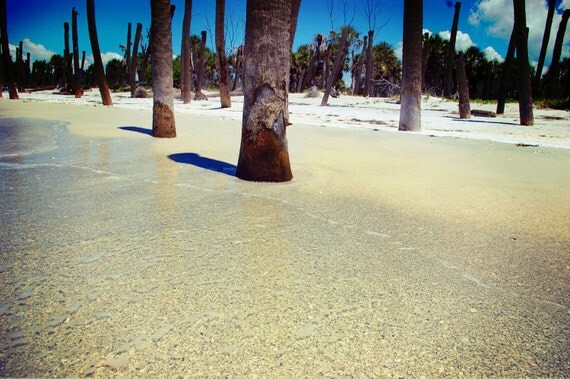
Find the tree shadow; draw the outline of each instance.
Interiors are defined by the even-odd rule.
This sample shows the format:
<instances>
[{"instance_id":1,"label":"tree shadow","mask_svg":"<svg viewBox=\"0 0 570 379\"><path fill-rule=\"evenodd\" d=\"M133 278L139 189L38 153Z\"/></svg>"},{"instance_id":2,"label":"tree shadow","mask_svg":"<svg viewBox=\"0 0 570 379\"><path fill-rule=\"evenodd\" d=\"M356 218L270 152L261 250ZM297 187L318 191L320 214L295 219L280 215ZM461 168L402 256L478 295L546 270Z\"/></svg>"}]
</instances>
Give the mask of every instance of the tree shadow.
<instances>
[{"instance_id":1,"label":"tree shadow","mask_svg":"<svg viewBox=\"0 0 570 379\"><path fill-rule=\"evenodd\" d=\"M500 125L517 126L519 125L515 122L500 121L482 120L480 118L476 119L461 119L456 117L450 116L445 116L445 117L453 119L454 122L476 123L496 124Z\"/></svg>"},{"instance_id":2,"label":"tree shadow","mask_svg":"<svg viewBox=\"0 0 570 379\"><path fill-rule=\"evenodd\" d=\"M127 131L135 132L147 135L152 136L152 129L150 129L134 126L121 126L123 127L119 127L119 129Z\"/></svg>"},{"instance_id":3,"label":"tree shadow","mask_svg":"<svg viewBox=\"0 0 570 379\"><path fill-rule=\"evenodd\" d=\"M220 161L214 159L203 157L198 154L194 153L176 153L168 156L168 158L176 162L181 163L193 165L197 167L224 174L231 176L236 176L236 166L232 164L226 162Z\"/></svg>"}]
</instances>

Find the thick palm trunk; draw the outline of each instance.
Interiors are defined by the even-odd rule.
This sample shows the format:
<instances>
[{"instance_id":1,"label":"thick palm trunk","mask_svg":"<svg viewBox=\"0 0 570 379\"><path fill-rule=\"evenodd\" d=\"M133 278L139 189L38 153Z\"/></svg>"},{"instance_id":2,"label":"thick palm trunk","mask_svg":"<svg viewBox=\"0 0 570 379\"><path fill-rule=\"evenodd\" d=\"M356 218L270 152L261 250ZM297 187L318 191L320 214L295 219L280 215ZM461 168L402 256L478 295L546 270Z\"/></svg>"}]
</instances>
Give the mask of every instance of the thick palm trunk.
<instances>
[{"instance_id":1,"label":"thick palm trunk","mask_svg":"<svg viewBox=\"0 0 570 379\"><path fill-rule=\"evenodd\" d=\"M364 96L373 96L372 86L372 82L374 74L374 67L373 46L374 30L370 30L368 33L367 60L366 66L365 85Z\"/></svg>"},{"instance_id":2,"label":"thick palm trunk","mask_svg":"<svg viewBox=\"0 0 570 379\"><path fill-rule=\"evenodd\" d=\"M216 52L218 60L219 86L221 107L226 108L231 107L231 100L229 92L228 80L227 61L225 51L224 25L225 9L225 0L216 0L216 21L215 30Z\"/></svg>"},{"instance_id":3,"label":"thick palm trunk","mask_svg":"<svg viewBox=\"0 0 570 379\"><path fill-rule=\"evenodd\" d=\"M321 102L321 106L325 106L328 105L328 100L334 83L338 77L344 60L344 56L345 52L348 33L348 27L343 27L342 31L338 49L335 55L333 68L331 74L328 78L326 85L325 92Z\"/></svg>"},{"instance_id":4,"label":"thick palm trunk","mask_svg":"<svg viewBox=\"0 0 570 379\"><path fill-rule=\"evenodd\" d=\"M455 10L451 33L450 40L448 48L446 64L446 73L444 87L444 96L450 98L453 94L453 71L455 52L456 38L457 34L461 2L455 2Z\"/></svg>"},{"instance_id":5,"label":"thick palm trunk","mask_svg":"<svg viewBox=\"0 0 570 379\"><path fill-rule=\"evenodd\" d=\"M7 11L6 0L0 0L0 30L2 49L3 65L5 69L6 81L8 86L9 96L10 99L19 99L17 88L15 83L14 74L15 76L14 70L13 63L11 59L9 48L9 43L7 23Z\"/></svg>"},{"instance_id":6,"label":"thick palm trunk","mask_svg":"<svg viewBox=\"0 0 570 379\"><path fill-rule=\"evenodd\" d=\"M514 55L516 48L516 26L514 26L511 35L505 60L503 64L501 77L499 85L498 100L497 105L496 114L504 114L506 100L508 88L510 84L511 73L514 61Z\"/></svg>"},{"instance_id":7,"label":"thick palm trunk","mask_svg":"<svg viewBox=\"0 0 570 379\"><path fill-rule=\"evenodd\" d=\"M94 60L95 68L95 72L103 105L109 106L113 105L102 62L98 39L95 18L95 9L94 0L87 0L87 14L89 34Z\"/></svg>"},{"instance_id":8,"label":"thick palm trunk","mask_svg":"<svg viewBox=\"0 0 570 379\"><path fill-rule=\"evenodd\" d=\"M154 137L165 138L171 138L176 137L173 96L172 41L170 5L170 0L151 0L151 42L152 54L151 58L153 85L153 121L152 132Z\"/></svg>"},{"instance_id":9,"label":"thick palm trunk","mask_svg":"<svg viewBox=\"0 0 570 379\"><path fill-rule=\"evenodd\" d=\"M136 29L134 42L132 52L131 60L129 68L129 80L131 95L131 97L135 97L136 87L136 76L138 65L138 49L141 38L142 30L142 24L137 22L137 27Z\"/></svg>"},{"instance_id":10,"label":"thick palm trunk","mask_svg":"<svg viewBox=\"0 0 570 379\"><path fill-rule=\"evenodd\" d=\"M555 42L552 59L551 65L548 74L547 97L554 98L557 94L557 90L559 79L559 62L562 50L563 41L567 26L568 20L570 16L570 9L564 10L564 12L560 23Z\"/></svg>"},{"instance_id":11,"label":"thick palm trunk","mask_svg":"<svg viewBox=\"0 0 570 379\"><path fill-rule=\"evenodd\" d=\"M293 16L290 0L276 0L269 2L253 0L247 0L246 31L244 53L245 62L244 79L244 103L241 144L236 174L238 178L253 181L281 182L292 180L287 144L286 133L289 117L287 110L291 44L290 39L291 20Z\"/></svg>"},{"instance_id":12,"label":"thick palm trunk","mask_svg":"<svg viewBox=\"0 0 570 379\"><path fill-rule=\"evenodd\" d=\"M422 44L423 10L423 0L404 0L404 21L402 69L402 83L400 113L399 128L400 131L419 131L421 128L421 112Z\"/></svg>"},{"instance_id":13,"label":"thick palm trunk","mask_svg":"<svg viewBox=\"0 0 570 379\"><path fill-rule=\"evenodd\" d=\"M513 0L514 8L514 16L516 31L516 38L517 64L518 62L517 72L519 91L519 104L520 124L529 126L533 124L533 111L531 87L531 81L530 68L528 56L528 47L527 43L528 37L528 32L526 23L525 0Z\"/></svg>"},{"instance_id":14,"label":"thick palm trunk","mask_svg":"<svg viewBox=\"0 0 570 379\"><path fill-rule=\"evenodd\" d=\"M80 98L82 95L81 80L79 62L78 34L77 23L77 17L78 13L74 7L72 10L72 25L71 23L72 31L73 59L73 67L74 71L73 78L73 90L75 98Z\"/></svg>"},{"instance_id":15,"label":"thick palm trunk","mask_svg":"<svg viewBox=\"0 0 570 379\"><path fill-rule=\"evenodd\" d=\"M459 93L459 114L461 119L471 119L470 105L469 90L466 72L465 71L465 66L464 59L461 53L458 58L457 69L458 95Z\"/></svg>"},{"instance_id":16,"label":"thick palm trunk","mask_svg":"<svg viewBox=\"0 0 570 379\"><path fill-rule=\"evenodd\" d=\"M549 0L548 5L548 10L544 33L543 36L541 49L538 62L535 76L533 86L533 91L536 95L538 91L539 87L546 54L550 37L551 30L555 8L556 8L556 0Z\"/></svg>"},{"instance_id":17,"label":"thick palm trunk","mask_svg":"<svg viewBox=\"0 0 570 379\"><path fill-rule=\"evenodd\" d=\"M191 62L190 39L190 26L191 22L192 0L185 0L185 4L183 20L181 51L181 97L184 104L191 103Z\"/></svg>"}]
</instances>

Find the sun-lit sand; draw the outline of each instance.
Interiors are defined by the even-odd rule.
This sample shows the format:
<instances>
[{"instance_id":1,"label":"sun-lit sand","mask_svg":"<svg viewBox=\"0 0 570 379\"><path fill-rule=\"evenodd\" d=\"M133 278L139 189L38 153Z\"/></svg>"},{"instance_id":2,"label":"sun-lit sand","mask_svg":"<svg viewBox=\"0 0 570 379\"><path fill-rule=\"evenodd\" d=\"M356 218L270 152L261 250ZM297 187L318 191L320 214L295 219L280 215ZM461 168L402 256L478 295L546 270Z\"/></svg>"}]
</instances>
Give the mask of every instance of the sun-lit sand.
<instances>
[{"instance_id":1,"label":"sun-lit sand","mask_svg":"<svg viewBox=\"0 0 570 379\"><path fill-rule=\"evenodd\" d=\"M292 94L290 98L291 125L287 131L294 181L280 184L250 183L235 179L243 98L233 97L233 108L221 110L214 95L207 102L175 103L178 138L160 141L150 137L152 99L130 99L127 94L113 94L114 108L102 107L96 90L79 99L45 93L21 94L21 101L0 100L1 255L0 268L0 375L5 376L192 376L331 377L354 376L570 376L570 192L570 114L563 111L535 110L535 127L518 126L517 104L508 104L506 116L459 121L456 104L436 98L424 99L422 133L397 133L399 105L390 100L343 96L320 108L320 100ZM472 104L472 109L493 110L494 105Z\"/></svg>"}]
</instances>

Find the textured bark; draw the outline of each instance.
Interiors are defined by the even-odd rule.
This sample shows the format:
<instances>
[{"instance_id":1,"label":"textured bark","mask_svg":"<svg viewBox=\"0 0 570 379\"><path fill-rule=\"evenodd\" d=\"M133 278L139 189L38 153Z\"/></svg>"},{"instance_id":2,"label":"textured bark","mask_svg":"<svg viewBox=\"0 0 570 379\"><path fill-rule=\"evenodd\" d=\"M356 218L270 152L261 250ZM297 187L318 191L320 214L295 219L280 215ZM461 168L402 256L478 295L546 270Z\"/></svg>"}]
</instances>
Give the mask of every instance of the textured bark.
<instances>
[{"instance_id":1,"label":"textured bark","mask_svg":"<svg viewBox=\"0 0 570 379\"><path fill-rule=\"evenodd\" d=\"M297 27L298 15L300 7L301 1L302 0L291 0L291 14L290 35L290 50L292 50L295 36Z\"/></svg>"},{"instance_id":2,"label":"textured bark","mask_svg":"<svg viewBox=\"0 0 570 379\"><path fill-rule=\"evenodd\" d=\"M152 55L151 57L153 85L153 121L152 132L154 137L163 138L171 138L176 137L175 118L174 120L173 87L172 46L171 17L170 0L151 0L151 41Z\"/></svg>"},{"instance_id":3,"label":"textured bark","mask_svg":"<svg viewBox=\"0 0 570 379\"><path fill-rule=\"evenodd\" d=\"M365 83L364 96L372 96L372 82L374 74L374 65L373 46L374 30L370 30L368 33L368 42L367 59L366 68Z\"/></svg>"},{"instance_id":4,"label":"textured bark","mask_svg":"<svg viewBox=\"0 0 570 379\"><path fill-rule=\"evenodd\" d=\"M513 0L514 10L514 16L516 32L517 70L517 74L519 93L519 106L520 124L529 126L533 124L533 111L531 87L531 78L527 44L528 36L528 31L526 23L525 0Z\"/></svg>"},{"instance_id":5,"label":"textured bark","mask_svg":"<svg viewBox=\"0 0 570 379\"><path fill-rule=\"evenodd\" d=\"M506 56L503 65L501 77L499 85L498 100L497 105L496 114L504 114L505 104L507 95L507 91L510 84L510 79L514 61L514 55L516 48L516 26L514 26L511 35Z\"/></svg>"},{"instance_id":6,"label":"textured bark","mask_svg":"<svg viewBox=\"0 0 570 379\"><path fill-rule=\"evenodd\" d=\"M423 37L422 56L422 87L425 92L427 90L426 86L427 78L426 80L427 70L427 65L429 58L430 54L429 39L429 33L425 32Z\"/></svg>"},{"instance_id":7,"label":"textured bark","mask_svg":"<svg viewBox=\"0 0 570 379\"><path fill-rule=\"evenodd\" d=\"M81 80L79 62L78 34L77 23L77 17L78 13L74 7L72 10L72 25L71 23L72 31L73 60L73 67L74 71L73 78L73 90L75 98L80 98L83 93L81 86Z\"/></svg>"},{"instance_id":8,"label":"textured bark","mask_svg":"<svg viewBox=\"0 0 570 379\"><path fill-rule=\"evenodd\" d=\"M540 53L533 85L533 91L536 95L539 87L546 54L550 37L551 30L555 8L556 8L556 0L549 0L548 5L548 10L544 33L543 36L541 49Z\"/></svg>"},{"instance_id":9,"label":"textured bark","mask_svg":"<svg viewBox=\"0 0 570 379\"><path fill-rule=\"evenodd\" d=\"M552 59L551 65L549 69L548 78L547 97L554 98L557 94L557 90L559 79L559 62L562 50L563 41L567 26L568 20L570 16L570 9L566 9L563 13L562 19L560 23L555 42Z\"/></svg>"},{"instance_id":10,"label":"textured bark","mask_svg":"<svg viewBox=\"0 0 570 379\"><path fill-rule=\"evenodd\" d=\"M12 62L9 49L9 43L7 23L7 11L6 0L0 0L0 33L1 37L3 65L5 69L5 79L8 85L9 97L11 99L19 99L18 93L16 85L14 78L15 73L14 72L13 62Z\"/></svg>"},{"instance_id":11,"label":"textured bark","mask_svg":"<svg viewBox=\"0 0 570 379\"><path fill-rule=\"evenodd\" d=\"M323 37L320 33L316 37L316 43L317 43L315 48L312 52L310 62L307 68L306 73L303 79L303 82L301 87L301 91L313 85L314 78L314 74L316 62L319 56L320 49L323 41ZM326 74L326 68L323 73L323 77ZM326 64L326 59L325 62Z\"/></svg>"},{"instance_id":12,"label":"textured bark","mask_svg":"<svg viewBox=\"0 0 570 379\"><path fill-rule=\"evenodd\" d=\"M181 50L181 97L184 104L191 103L191 60L190 37L191 14L192 10L192 0L185 0L185 4L183 20Z\"/></svg>"},{"instance_id":13,"label":"textured bark","mask_svg":"<svg viewBox=\"0 0 570 379\"><path fill-rule=\"evenodd\" d=\"M367 51L368 40L368 36L363 36L363 44L362 51L358 59L356 70L355 68L353 91L354 94L362 94L362 69L364 65Z\"/></svg>"},{"instance_id":14,"label":"textured bark","mask_svg":"<svg viewBox=\"0 0 570 379\"><path fill-rule=\"evenodd\" d=\"M450 39L447 55L446 62L446 73L444 87L444 96L450 98L453 94L453 69L455 53L456 38L458 27L459 17L461 5L461 2L455 2L455 10Z\"/></svg>"},{"instance_id":15,"label":"textured bark","mask_svg":"<svg viewBox=\"0 0 570 379\"><path fill-rule=\"evenodd\" d=\"M422 42L423 12L423 0L404 0L404 22L402 68L402 83L400 113L399 128L400 131L417 131L421 130L421 102L422 70Z\"/></svg>"},{"instance_id":16,"label":"textured bark","mask_svg":"<svg viewBox=\"0 0 570 379\"><path fill-rule=\"evenodd\" d=\"M131 65L130 66L131 60L132 38L132 25L129 21L128 25L127 36L126 52L125 53L127 72L127 77L130 77L129 73Z\"/></svg>"},{"instance_id":17,"label":"textured bark","mask_svg":"<svg viewBox=\"0 0 570 379\"><path fill-rule=\"evenodd\" d=\"M72 55L70 51L69 34L69 23L64 21L64 50L65 70L66 86L68 91L71 91L73 87L73 81L72 60Z\"/></svg>"},{"instance_id":18,"label":"textured bark","mask_svg":"<svg viewBox=\"0 0 570 379\"><path fill-rule=\"evenodd\" d=\"M204 62L205 48L207 36L207 31L201 31L200 50L198 61L197 74L196 89L196 93L201 93L203 83L204 67Z\"/></svg>"},{"instance_id":19,"label":"textured bark","mask_svg":"<svg viewBox=\"0 0 570 379\"><path fill-rule=\"evenodd\" d=\"M231 100L229 92L228 78L227 61L225 51L224 25L225 9L225 0L216 0L215 36L216 50L218 65L219 80L220 100L222 108L226 108L231 107Z\"/></svg>"},{"instance_id":20,"label":"textured bark","mask_svg":"<svg viewBox=\"0 0 570 379\"><path fill-rule=\"evenodd\" d=\"M292 16L290 0L277 0L269 2L253 0L247 0L246 31L244 53L245 62L244 83L244 103L241 144L236 174L238 178L253 181L282 182L292 180L286 136L286 128L289 118L287 110L289 73L290 65L291 35L290 30Z\"/></svg>"},{"instance_id":21,"label":"textured bark","mask_svg":"<svg viewBox=\"0 0 570 379\"><path fill-rule=\"evenodd\" d=\"M136 85L136 76L138 65L138 49L141 38L142 28L142 24L137 22L137 27L136 29L134 42L132 52L132 56L130 65L129 70L129 81L130 85L131 97L135 97Z\"/></svg>"},{"instance_id":22,"label":"textured bark","mask_svg":"<svg viewBox=\"0 0 570 379\"><path fill-rule=\"evenodd\" d=\"M348 28L346 27L342 29L342 31L338 49L335 55L333 68L331 74L328 78L326 85L325 92L321 102L321 106L325 106L328 105L328 100L334 83L338 77L344 60L344 56L345 52L348 33Z\"/></svg>"},{"instance_id":23,"label":"textured bark","mask_svg":"<svg viewBox=\"0 0 570 379\"><path fill-rule=\"evenodd\" d=\"M109 106L113 105L104 70L100 51L96 26L95 9L94 0L86 0L87 15L89 35L93 56L94 58L95 72L103 105Z\"/></svg>"},{"instance_id":24,"label":"textured bark","mask_svg":"<svg viewBox=\"0 0 570 379\"><path fill-rule=\"evenodd\" d=\"M462 53L458 58L457 72L457 76L459 99L459 114L461 119L470 119L471 117L470 109L469 88L466 74L465 69L465 65Z\"/></svg>"}]
</instances>

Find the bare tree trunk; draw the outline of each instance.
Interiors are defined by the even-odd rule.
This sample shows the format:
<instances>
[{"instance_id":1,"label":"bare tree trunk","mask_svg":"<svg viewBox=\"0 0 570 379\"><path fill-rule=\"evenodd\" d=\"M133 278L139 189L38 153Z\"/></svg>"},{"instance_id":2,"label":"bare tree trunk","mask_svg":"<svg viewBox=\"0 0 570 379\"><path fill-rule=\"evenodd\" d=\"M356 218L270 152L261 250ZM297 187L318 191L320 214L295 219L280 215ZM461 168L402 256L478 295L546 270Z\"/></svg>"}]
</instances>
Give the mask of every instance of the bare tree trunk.
<instances>
[{"instance_id":1,"label":"bare tree trunk","mask_svg":"<svg viewBox=\"0 0 570 379\"><path fill-rule=\"evenodd\" d=\"M570 16L570 9L566 9L563 13L562 19L560 23L555 42L552 59L551 65L549 69L548 75L547 98L553 98L557 96L557 90L559 79L559 62L561 54L564 37L566 31L568 20Z\"/></svg>"},{"instance_id":2,"label":"bare tree trunk","mask_svg":"<svg viewBox=\"0 0 570 379\"><path fill-rule=\"evenodd\" d=\"M423 12L423 0L404 0L404 25L402 67L402 84L399 129L401 131L417 131L421 130L421 103L422 69L422 42Z\"/></svg>"},{"instance_id":3,"label":"bare tree trunk","mask_svg":"<svg viewBox=\"0 0 570 379\"><path fill-rule=\"evenodd\" d=\"M357 65L354 76L353 94L362 94L362 89L361 91L362 83L362 69L364 65L365 56L366 56L368 36L363 36L363 44L362 51L357 61Z\"/></svg>"},{"instance_id":4,"label":"bare tree trunk","mask_svg":"<svg viewBox=\"0 0 570 379\"><path fill-rule=\"evenodd\" d=\"M73 55L73 63L74 69L73 84L73 89L75 98L81 98L82 94L81 81L79 61L78 37L77 26L77 17L78 13L74 6L72 9L72 33Z\"/></svg>"},{"instance_id":5,"label":"bare tree trunk","mask_svg":"<svg viewBox=\"0 0 570 379\"><path fill-rule=\"evenodd\" d=\"M95 10L94 0L87 0L86 9L87 7L87 18L88 22L89 36L93 54L95 67L95 72L97 79L98 85L102 100L103 105L109 106L113 105L103 66L96 27Z\"/></svg>"},{"instance_id":6,"label":"bare tree trunk","mask_svg":"<svg viewBox=\"0 0 570 379\"><path fill-rule=\"evenodd\" d=\"M136 76L138 64L138 47L140 42L142 30L142 24L137 22L137 25L132 53L131 59L131 63L129 69L129 81L130 85L131 97L135 97L136 87Z\"/></svg>"},{"instance_id":7,"label":"bare tree trunk","mask_svg":"<svg viewBox=\"0 0 570 379\"><path fill-rule=\"evenodd\" d=\"M219 84L221 108L226 108L231 107L231 100L229 92L228 79L227 63L225 51L224 25L225 9L225 0L216 0L216 14L215 29L216 51L218 62Z\"/></svg>"},{"instance_id":8,"label":"bare tree trunk","mask_svg":"<svg viewBox=\"0 0 570 379\"><path fill-rule=\"evenodd\" d=\"M372 96L372 82L374 75L374 67L373 46L374 30L369 30L368 34L367 59L366 68L365 83L364 96Z\"/></svg>"},{"instance_id":9,"label":"bare tree trunk","mask_svg":"<svg viewBox=\"0 0 570 379\"><path fill-rule=\"evenodd\" d=\"M64 21L64 55L65 65L66 81L67 91L71 91L73 87L73 81L72 60L72 56L70 52L69 35L69 23Z\"/></svg>"},{"instance_id":10,"label":"bare tree trunk","mask_svg":"<svg viewBox=\"0 0 570 379\"><path fill-rule=\"evenodd\" d=\"M465 66L463 54L460 54L458 58L457 76L459 99L459 114L461 119L470 119L471 117L470 107L469 88L466 74L465 70Z\"/></svg>"},{"instance_id":11,"label":"bare tree trunk","mask_svg":"<svg viewBox=\"0 0 570 379\"><path fill-rule=\"evenodd\" d=\"M165 138L171 138L176 137L176 133L174 112L173 91L172 43L171 16L170 0L151 0L151 41L152 54L151 58L153 83L153 121L152 132L154 137Z\"/></svg>"},{"instance_id":12,"label":"bare tree trunk","mask_svg":"<svg viewBox=\"0 0 570 379\"><path fill-rule=\"evenodd\" d=\"M86 55L86 51L82 51L82 57L81 61L80 70L82 72L84 71L84 67Z\"/></svg>"},{"instance_id":13,"label":"bare tree trunk","mask_svg":"<svg viewBox=\"0 0 570 379\"><path fill-rule=\"evenodd\" d=\"M287 110L291 43L291 24L293 16L290 0L259 1L247 0L246 31L244 53L245 62L244 79L244 103L241 144L236 176L241 179L253 181L284 182L292 179L286 136L286 128L289 117Z\"/></svg>"},{"instance_id":14,"label":"bare tree trunk","mask_svg":"<svg viewBox=\"0 0 570 379\"><path fill-rule=\"evenodd\" d=\"M456 38L458 26L461 4L458 0L455 4L455 10L450 39L447 55L446 64L446 73L444 87L444 96L450 98L453 94L453 69L455 53Z\"/></svg>"},{"instance_id":15,"label":"bare tree trunk","mask_svg":"<svg viewBox=\"0 0 570 379\"><path fill-rule=\"evenodd\" d=\"M128 25L127 36L127 41L125 55L126 62L127 76L127 82L129 77L130 79L131 56L132 41L131 36L132 38L132 25L129 21Z\"/></svg>"},{"instance_id":16,"label":"bare tree trunk","mask_svg":"<svg viewBox=\"0 0 570 379\"><path fill-rule=\"evenodd\" d=\"M192 10L192 0L185 0L185 4L183 20L182 33L181 60L181 97L184 104L191 103L191 62L190 37L191 14Z\"/></svg>"},{"instance_id":17,"label":"bare tree trunk","mask_svg":"<svg viewBox=\"0 0 570 379\"><path fill-rule=\"evenodd\" d=\"M542 42L538 63L533 84L533 93L537 96L540 85L544 63L548 46L553 19L554 13L556 6L556 0L548 0L548 10L546 22Z\"/></svg>"},{"instance_id":18,"label":"bare tree trunk","mask_svg":"<svg viewBox=\"0 0 570 379\"><path fill-rule=\"evenodd\" d=\"M310 62L305 74L301 89L301 91L313 85L315 67L316 63L320 50L321 45L323 41L323 37L320 33L316 37L316 42L317 42L316 46L312 52ZM326 64L326 59L325 62Z\"/></svg>"},{"instance_id":19,"label":"bare tree trunk","mask_svg":"<svg viewBox=\"0 0 570 379\"><path fill-rule=\"evenodd\" d=\"M207 32L203 30L202 32L201 30L200 51L198 61L197 73L196 88L196 94L202 94L202 90L204 71L204 62L205 48L207 37Z\"/></svg>"},{"instance_id":20,"label":"bare tree trunk","mask_svg":"<svg viewBox=\"0 0 570 379\"><path fill-rule=\"evenodd\" d=\"M10 99L19 99L19 97L15 81L14 80L14 70L13 63L11 59L9 48L9 43L7 21L7 11L6 0L0 0L0 30L2 49L3 61L3 65L5 69L6 79L5 77L8 86L9 96Z\"/></svg>"},{"instance_id":21,"label":"bare tree trunk","mask_svg":"<svg viewBox=\"0 0 570 379\"><path fill-rule=\"evenodd\" d=\"M517 44L516 51L518 67L517 72L519 91L519 104L520 124L529 126L533 125L533 111L531 87L531 78L528 54L528 47L527 43L528 37L528 31L526 23L525 0L513 0L514 10L514 21L516 29L516 38Z\"/></svg>"},{"instance_id":22,"label":"bare tree trunk","mask_svg":"<svg viewBox=\"0 0 570 379\"><path fill-rule=\"evenodd\" d=\"M498 101L497 105L496 114L504 114L506 98L508 89L510 82L511 73L514 61L514 55L516 48L516 26L513 26L513 28L510 39L506 56L503 65L501 77L499 86Z\"/></svg>"},{"instance_id":23,"label":"bare tree trunk","mask_svg":"<svg viewBox=\"0 0 570 379\"><path fill-rule=\"evenodd\" d=\"M343 27L339 43L338 49L335 54L334 63L331 75L328 78L326 85L325 91L321 102L321 106L325 106L328 105L328 100L334 83L338 77L344 60L344 56L345 52L348 33L348 27Z\"/></svg>"},{"instance_id":24,"label":"bare tree trunk","mask_svg":"<svg viewBox=\"0 0 570 379\"><path fill-rule=\"evenodd\" d=\"M422 87L424 91L427 91L426 85L427 65L429 58L430 54L429 39L429 33L425 32L423 36L422 58Z\"/></svg>"}]
</instances>

